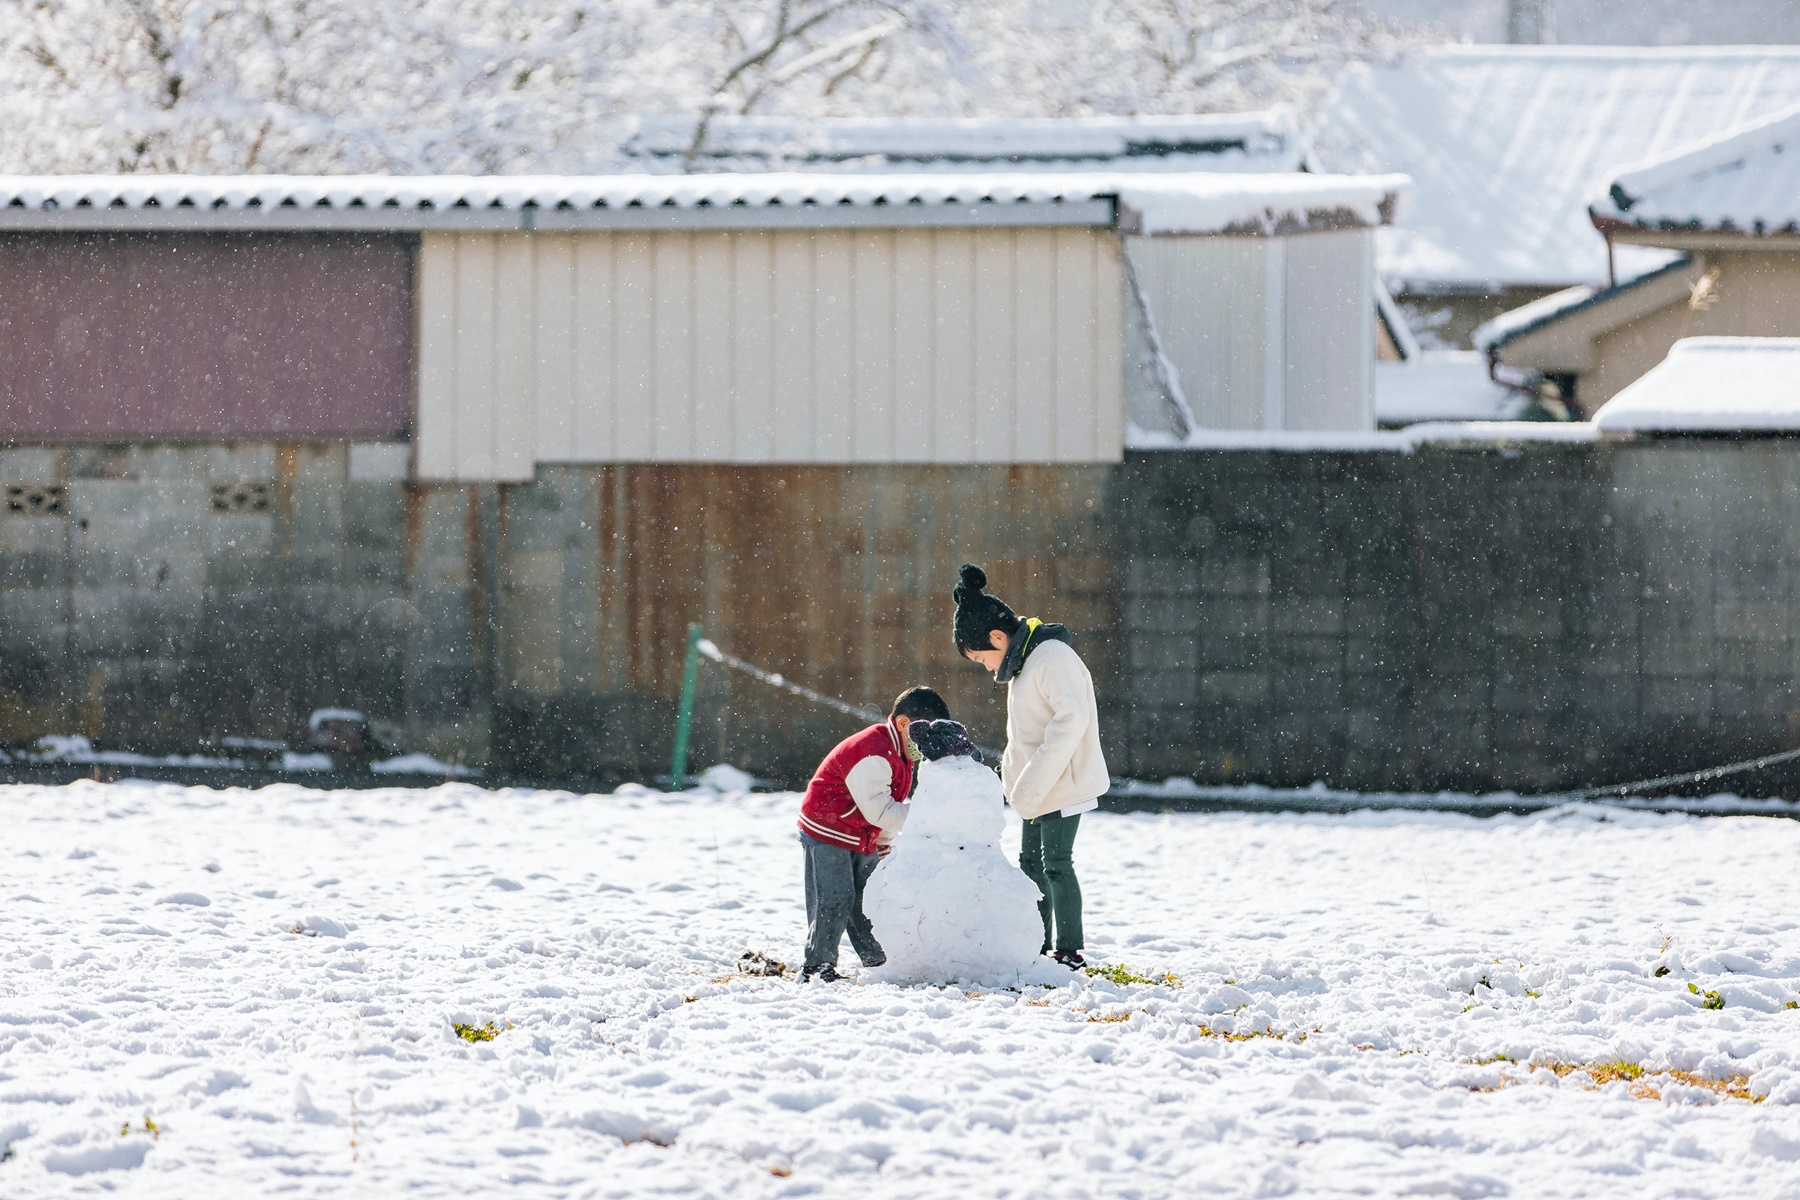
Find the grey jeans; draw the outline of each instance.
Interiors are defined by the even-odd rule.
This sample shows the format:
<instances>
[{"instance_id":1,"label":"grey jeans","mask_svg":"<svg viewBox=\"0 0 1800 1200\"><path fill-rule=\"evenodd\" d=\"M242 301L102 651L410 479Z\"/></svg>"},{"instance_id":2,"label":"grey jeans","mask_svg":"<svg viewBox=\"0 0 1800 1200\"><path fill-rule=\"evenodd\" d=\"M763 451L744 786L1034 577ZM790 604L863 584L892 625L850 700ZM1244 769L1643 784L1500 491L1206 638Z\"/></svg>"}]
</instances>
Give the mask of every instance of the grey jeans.
<instances>
[{"instance_id":1,"label":"grey jeans","mask_svg":"<svg viewBox=\"0 0 1800 1200\"><path fill-rule=\"evenodd\" d=\"M836 965L841 939L847 930L853 947L864 966L873 966L885 961L886 955L873 935L870 922L862 907L864 887L880 859L878 853L860 854L848 848L825 843L801 833L805 867L805 896L808 924L808 934L804 970Z\"/></svg>"}]
</instances>

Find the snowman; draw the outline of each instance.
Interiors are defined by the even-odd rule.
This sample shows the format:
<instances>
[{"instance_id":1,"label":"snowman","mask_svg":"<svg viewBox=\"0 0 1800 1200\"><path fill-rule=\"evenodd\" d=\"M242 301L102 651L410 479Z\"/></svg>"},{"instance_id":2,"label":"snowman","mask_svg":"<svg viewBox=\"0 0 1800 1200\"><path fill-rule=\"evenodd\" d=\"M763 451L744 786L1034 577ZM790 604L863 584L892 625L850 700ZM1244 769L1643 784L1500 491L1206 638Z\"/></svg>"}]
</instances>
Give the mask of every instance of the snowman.
<instances>
[{"instance_id":1,"label":"snowman","mask_svg":"<svg viewBox=\"0 0 1800 1200\"><path fill-rule=\"evenodd\" d=\"M1067 982L1068 970L1040 955L1044 929L1038 908L1039 890L1022 871L1003 855L999 843L1004 824L1002 787L996 775L983 764L964 727L953 721L912 722L907 734L924 757L905 824L890 854L875 869L866 886L863 905L888 961L867 973L869 979L900 984L953 983L999 986Z\"/></svg>"}]
</instances>

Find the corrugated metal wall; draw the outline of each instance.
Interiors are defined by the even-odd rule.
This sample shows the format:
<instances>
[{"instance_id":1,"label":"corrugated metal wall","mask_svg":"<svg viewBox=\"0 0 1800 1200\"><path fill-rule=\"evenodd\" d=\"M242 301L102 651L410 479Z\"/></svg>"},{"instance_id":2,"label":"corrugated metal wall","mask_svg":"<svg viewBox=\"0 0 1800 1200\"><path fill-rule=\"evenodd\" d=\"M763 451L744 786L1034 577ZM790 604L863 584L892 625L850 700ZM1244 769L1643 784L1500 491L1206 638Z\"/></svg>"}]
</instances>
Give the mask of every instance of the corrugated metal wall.
<instances>
[{"instance_id":1,"label":"corrugated metal wall","mask_svg":"<svg viewBox=\"0 0 1800 1200\"><path fill-rule=\"evenodd\" d=\"M1107 230L992 228L831 231L424 235L419 268L418 472L426 479L530 479L536 462L859 463L1118 462L1123 442L1122 281L1117 238Z\"/></svg>"},{"instance_id":2,"label":"corrugated metal wall","mask_svg":"<svg viewBox=\"0 0 1800 1200\"><path fill-rule=\"evenodd\" d=\"M1202 427L1227 429L1321 431L1373 429L1373 240L1365 229L1276 237L1135 237L1126 240L1165 352L1177 368L1189 403Z\"/></svg>"},{"instance_id":3,"label":"corrugated metal wall","mask_svg":"<svg viewBox=\"0 0 1800 1200\"><path fill-rule=\"evenodd\" d=\"M412 392L412 256L406 236L376 234L54 233L0 235L0 440L183 440L266 437L318 440L402 435L407 428Z\"/></svg>"}]
</instances>

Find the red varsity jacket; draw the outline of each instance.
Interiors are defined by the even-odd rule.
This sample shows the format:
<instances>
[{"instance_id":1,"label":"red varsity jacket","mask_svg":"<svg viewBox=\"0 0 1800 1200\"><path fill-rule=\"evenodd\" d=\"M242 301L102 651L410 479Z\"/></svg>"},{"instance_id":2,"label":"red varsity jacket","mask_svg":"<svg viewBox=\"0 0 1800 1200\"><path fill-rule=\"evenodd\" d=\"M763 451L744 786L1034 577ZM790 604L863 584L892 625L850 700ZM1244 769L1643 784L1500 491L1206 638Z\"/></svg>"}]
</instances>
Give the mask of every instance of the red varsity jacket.
<instances>
[{"instance_id":1,"label":"red varsity jacket","mask_svg":"<svg viewBox=\"0 0 1800 1200\"><path fill-rule=\"evenodd\" d=\"M873 755L887 759L892 773L891 793L896 801L904 801L911 793L914 781L914 766L906 752L900 735L891 721L869 727L839 743L824 759L806 788L798 823L801 831L819 841L842 846L863 854L874 852L880 829L861 816L844 778L858 762Z\"/></svg>"}]
</instances>

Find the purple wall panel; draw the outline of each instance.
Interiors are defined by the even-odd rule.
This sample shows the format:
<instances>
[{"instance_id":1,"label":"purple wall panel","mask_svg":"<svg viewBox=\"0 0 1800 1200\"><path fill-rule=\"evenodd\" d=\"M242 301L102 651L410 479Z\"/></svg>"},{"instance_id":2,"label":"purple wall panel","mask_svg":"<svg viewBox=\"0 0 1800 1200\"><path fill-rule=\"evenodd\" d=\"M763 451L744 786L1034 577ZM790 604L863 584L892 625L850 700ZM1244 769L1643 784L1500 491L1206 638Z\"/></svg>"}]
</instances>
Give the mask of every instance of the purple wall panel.
<instances>
[{"instance_id":1,"label":"purple wall panel","mask_svg":"<svg viewBox=\"0 0 1800 1200\"><path fill-rule=\"evenodd\" d=\"M0 441L55 439L217 439L271 437L299 440L394 436L408 430L412 371L412 250L405 236L308 234L0 234Z\"/></svg>"}]
</instances>

